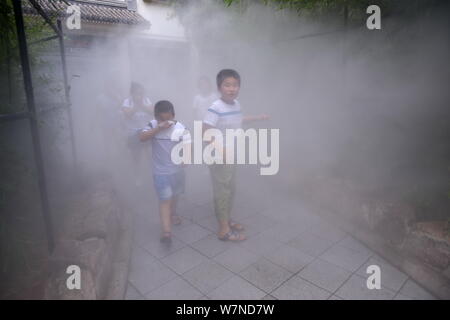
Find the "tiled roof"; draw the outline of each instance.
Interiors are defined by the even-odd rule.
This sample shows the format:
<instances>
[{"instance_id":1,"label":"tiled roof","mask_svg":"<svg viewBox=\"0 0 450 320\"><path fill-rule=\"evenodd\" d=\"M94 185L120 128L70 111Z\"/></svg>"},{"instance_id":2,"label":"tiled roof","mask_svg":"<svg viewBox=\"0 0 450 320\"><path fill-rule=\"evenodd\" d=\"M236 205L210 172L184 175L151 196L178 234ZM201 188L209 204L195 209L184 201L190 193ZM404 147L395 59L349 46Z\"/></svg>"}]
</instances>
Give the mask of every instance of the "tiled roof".
<instances>
[{"instance_id":1,"label":"tiled roof","mask_svg":"<svg viewBox=\"0 0 450 320\"><path fill-rule=\"evenodd\" d=\"M47 14L61 18L67 16L66 10L69 4L75 4L80 7L81 19L83 21L94 23L125 24L130 25L137 25L143 27L149 27L150 23L137 13L126 8L117 6L76 1L52 0L35 0ZM29 1L25 0L23 2L24 14L37 15L37 12Z\"/></svg>"}]
</instances>

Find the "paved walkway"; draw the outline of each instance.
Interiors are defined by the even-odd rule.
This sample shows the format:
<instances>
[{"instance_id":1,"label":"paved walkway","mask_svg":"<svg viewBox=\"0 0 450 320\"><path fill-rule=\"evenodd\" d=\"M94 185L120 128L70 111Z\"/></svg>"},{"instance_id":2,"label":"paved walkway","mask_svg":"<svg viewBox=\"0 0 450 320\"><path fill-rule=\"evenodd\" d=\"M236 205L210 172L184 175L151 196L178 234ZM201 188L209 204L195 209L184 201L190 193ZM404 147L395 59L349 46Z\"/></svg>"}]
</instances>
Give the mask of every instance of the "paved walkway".
<instances>
[{"instance_id":1,"label":"paved walkway","mask_svg":"<svg viewBox=\"0 0 450 320\"><path fill-rule=\"evenodd\" d=\"M183 219L182 225L173 227L173 244L169 247L159 242L160 230L159 219L153 190L149 191L148 206L143 205L136 215L135 238L126 299L240 299L434 299L431 295L402 272L393 267L376 254L344 232L328 223L312 212L305 210L297 199L289 199L270 188L271 178L258 176L257 170L241 169L239 175L238 188L233 217L246 226L248 239L241 243L221 242L215 235L217 223L213 212L211 186L206 168L190 167L188 171L187 192L179 204L179 213ZM368 290L366 284L366 267L373 264L381 267L381 290Z\"/></svg>"}]
</instances>

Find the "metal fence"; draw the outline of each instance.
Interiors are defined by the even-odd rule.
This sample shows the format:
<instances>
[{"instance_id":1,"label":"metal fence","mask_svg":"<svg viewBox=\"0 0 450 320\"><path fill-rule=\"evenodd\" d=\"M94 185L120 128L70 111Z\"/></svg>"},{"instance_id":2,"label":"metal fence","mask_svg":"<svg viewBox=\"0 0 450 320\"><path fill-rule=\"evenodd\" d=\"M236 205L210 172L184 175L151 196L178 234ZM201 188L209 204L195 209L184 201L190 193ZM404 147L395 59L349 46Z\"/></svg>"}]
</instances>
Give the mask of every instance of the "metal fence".
<instances>
[{"instance_id":1,"label":"metal fence","mask_svg":"<svg viewBox=\"0 0 450 320\"><path fill-rule=\"evenodd\" d=\"M49 252L53 251L55 243L51 209L49 204L48 189L45 168L43 158L41 136L38 123L39 116L53 112L62 108L67 112L68 125L71 149L74 164L78 163L74 137L69 88L67 73L65 50L64 41L64 36L61 19L57 19L55 24L52 20L35 0L26 0L53 31L55 35L28 43L25 29L23 7L24 1L18 0L12 0L20 59L24 87L26 100L26 111L6 114L0 114L0 123L5 122L9 122L27 119L30 124L34 159L36 166L40 203L43 215L46 231L46 235ZM65 103L63 105L43 110L36 109L35 97L30 60L29 47L38 43L47 42L47 41L58 40L59 50L62 66L61 70L63 78Z\"/></svg>"}]
</instances>

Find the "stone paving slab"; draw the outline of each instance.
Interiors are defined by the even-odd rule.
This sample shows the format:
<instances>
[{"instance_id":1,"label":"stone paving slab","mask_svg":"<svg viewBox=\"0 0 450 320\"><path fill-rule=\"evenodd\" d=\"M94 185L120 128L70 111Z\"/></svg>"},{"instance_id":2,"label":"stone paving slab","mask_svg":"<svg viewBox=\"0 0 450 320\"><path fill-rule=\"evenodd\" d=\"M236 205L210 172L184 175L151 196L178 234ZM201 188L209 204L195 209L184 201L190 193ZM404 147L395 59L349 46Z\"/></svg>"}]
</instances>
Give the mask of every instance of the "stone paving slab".
<instances>
[{"instance_id":1,"label":"stone paving slab","mask_svg":"<svg viewBox=\"0 0 450 320\"><path fill-rule=\"evenodd\" d=\"M162 286L146 295L145 297L150 300L197 300L203 297L203 294L193 286L185 280L180 277L178 277L171 280Z\"/></svg>"},{"instance_id":2,"label":"stone paving slab","mask_svg":"<svg viewBox=\"0 0 450 320\"><path fill-rule=\"evenodd\" d=\"M135 289L133 285L129 284L128 283L127 289L125 295L125 300L143 300L144 298L144 296L140 293L139 293L137 289Z\"/></svg>"},{"instance_id":3,"label":"stone paving slab","mask_svg":"<svg viewBox=\"0 0 450 320\"><path fill-rule=\"evenodd\" d=\"M358 275L354 274L350 278L336 293L337 296L343 299L348 300L392 300L395 296L395 292L392 291L383 287L379 290L375 289L369 290L366 284L367 279Z\"/></svg>"},{"instance_id":4,"label":"stone paving slab","mask_svg":"<svg viewBox=\"0 0 450 320\"><path fill-rule=\"evenodd\" d=\"M235 275L224 267L212 260L208 260L193 268L184 274L183 273L183 278L185 279L205 295L218 287L227 280Z\"/></svg>"},{"instance_id":5,"label":"stone paving slab","mask_svg":"<svg viewBox=\"0 0 450 320\"><path fill-rule=\"evenodd\" d=\"M256 299L286 299L295 300L312 299L331 300L354 299L394 299L398 300L417 299L434 299L431 294L357 240L304 208L294 199L285 199L272 194L270 198L261 196L255 188L246 188L241 185L233 211L233 217L245 226L248 239L241 243L224 242L217 239L217 221L213 213L213 206L210 194L207 198L198 190L210 190L209 175L204 173L198 180L204 179L202 189L196 189L180 198L177 211L183 220L182 225L173 227L173 241L170 246L160 243L160 226L157 208L143 208L135 219L135 234L126 299L184 299L188 300L207 299L243 300ZM367 289L367 267L374 264L380 266L382 289Z\"/></svg>"},{"instance_id":6,"label":"stone paving slab","mask_svg":"<svg viewBox=\"0 0 450 320\"><path fill-rule=\"evenodd\" d=\"M331 241L335 243L342 240L346 237L346 233L335 227L325 222L322 222L315 224L308 230L312 233L318 236Z\"/></svg>"},{"instance_id":7,"label":"stone paving slab","mask_svg":"<svg viewBox=\"0 0 450 320\"><path fill-rule=\"evenodd\" d=\"M351 272L355 272L357 270L367 261L371 254L357 251L347 248L338 244L333 246L328 249L322 254L319 257L323 260L327 261L343 268Z\"/></svg>"},{"instance_id":8,"label":"stone paving slab","mask_svg":"<svg viewBox=\"0 0 450 320\"><path fill-rule=\"evenodd\" d=\"M345 235L347 236L341 240L338 244L344 247L351 249L355 251L359 251L363 253L365 253L371 256L375 256L375 253L364 245L349 235Z\"/></svg>"},{"instance_id":9,"label":"stone paving slab","mask_svg":"<svg viewBox=\"0 0 450 320\"><path fill-rule=\"evenodd\" d=\"M305 280L306 280L313 284L330 292L334 292L345 282L350 278L351 274L352 273L340 267L321 259L317 259L299 272L298 276Z\"/></svg>"},{"instance_id":10,"label":"stone paving slab","mask_svg":"<svg viewBox=\"0 0 450 320\"><path fill-rule=\"evenodd\" d=\"M256 287L245 280L238 276L233 276L233 277L207 295L210 299L217 300L259 300L265 297L266 293Z\"/></svg>"},{"instance_id":11,"label":"stone paving slab","mask_svg":"<svg viewBox=\"0 0 450 320\"><path fill-rule=\"evenodd\" d=\"M281 246L277 247L274 251L264 254L264 257L273 263L276 264L293 273L297 273L310 263L315 258L308 255L293 247L286 244L282 244Z\"/></svg>"},{"instance_id":12,"label":"stone paving slab","mask_svg":"<svg viewBox=\"0 0 450 320\"><path fill-rule=\"evenodd\" d=\"M328 240L313 234L308 231L306 231L296 238L290 241L288 244L307 254L316 257L322 254L334 244L333 241Z\"/></svg>"},{"instance_id":13,"label":"stone paving slab","mask_svg":"<svg viewBox=\"0 0 450 320\"><path fill-rule=\"evenodd\" d=\"M246 240L238 244L238 245L247 249L255 254L262 256L276 251L279 247L283 245L282 243L271 237L264 234L258 234L252 237L251 236Z\"/></svg>"},{"instance_id":14,"label":"stone paving slab","mask_svg":"<svg viewBox=\"0 0 450 320\"><path fill-rule=\"evenodd\" d=\"M427 291L416 283L410 279L404 284L404 285L400 291L399 292L400 295L413 299L422 300L434 300L435 298Z\"/></svg>"},{"instance_id":15,"label":"stone paving slab","mask_svg":"<svg viewBox=\"0 0 450 320\"><path fill-rule=\"evenodd\" d=\"M308 230L308 226L304 225L305 224L297 225L282 222L275 224L261 233L271 237L279 242L286 243L286 244L298 237L304 232Z\"/></svg>"},{"instance_id":16,"label":"stone paving slab","mask_svg":"<svg viewBox=\"0 0 450 320\"><path fill-rule=\"evenodd\" d=\"M208 258L201 254L197 251L189 247L185 247L177 251L162 259L163 263L178 274L182 274L191 269L197 266Z\"/></svg>"},{"instance_id":17,"label":"stone paving slab","mask_svg":"<svg viewBox=\"0 0 450 320\"><path fill-rule=\"evenodd\" d=\"M408 279L408 275L400 271L386 262L381 261L373 257L371 257L359 270L358 268L357 274L363 277L367 276L366 270L369 265L376 265L380 267L381 275L381 281L385 287L397 292L399 291Z\"/></svg>"},{"instance_id":18,"label":"stone paving slab","mask_svg":"<svg viewBox=\"0 0 450 320\"><path fill-rule=\"evenodd\" d=\"M259 258L259 256L244 248L239 246L233 246L228 249L215 257L214 256L214 260L233 272L238 273L257 261Z\"/></svg>"},{"instance_id":19,"label":"stone paving slab","mask_svg":"<svg viewBox=\"0 0 450 320\"><path fill-rule=\"evenodd\" d=\"M176 273L172 271L159 261L138 267L134 267L133 270L130 270L129 278L129 282L137 289L140 294L144 295L161 286L176 277Z\"/></svg>"},{"instance_id":20,"label":"stone paving slab","mask_svg":"<svg viewBox=\"0 0 450 320\"><path fill-rule=\"evenodd\" d=\"M273 292L272 295L276 298L280 300L326 300L332 294L298 277L293 277Z\"/></svg>"},{"instance_id":21,"label":"stone paving slab","mask_svg":"<svg viewBox=\"0 0 450 320\"><path fill-rule=\"evenodd\" d=\"M292 276L292 273L275 264L264 258L262 258L245 269L239 273L242 277L251 283L258 288L268 293L272 292L275 289Z\"/></svg>"},{"instance_id":22,"label":"stone paving slab","mask_svg":"<svg viewBox=\"0 0 450 320\"><path fill-rule=\"evenodd\" d=\"M192 224L181 226L174 235L176 238L187 244L190 244L195 242L203 238L212 233L212 232L194 223L190 223Z\"/></svg>"},{"instance_id":23,"label":"stone paving slab","mask_svg":"<svg viewBox=\"0 0 450 320\"><path fill-rule=\"evenodd\" d=\"M140 246L144 249L150 254L155 257L159 259L163 258L187 246L184 242L181 241L176 238L173 239L171 246L165 246L160 243L159 240L160 235L158 230L158 233L154 233L147 235L146 240L141 243L136 244Z\"/></svg>"},{"instance_id":24,"label":"stone paving slab","mask_svg":"<svg viewBox=\"0 0 450 320\"><path fill-rule=\"evenodd\" d=\"M198 251L209 258L212 258L220 254L234 245L230 242L226 242L219 240L215 234L211 234L207 236L190 245Z\"/></svg>"}]
</instances>

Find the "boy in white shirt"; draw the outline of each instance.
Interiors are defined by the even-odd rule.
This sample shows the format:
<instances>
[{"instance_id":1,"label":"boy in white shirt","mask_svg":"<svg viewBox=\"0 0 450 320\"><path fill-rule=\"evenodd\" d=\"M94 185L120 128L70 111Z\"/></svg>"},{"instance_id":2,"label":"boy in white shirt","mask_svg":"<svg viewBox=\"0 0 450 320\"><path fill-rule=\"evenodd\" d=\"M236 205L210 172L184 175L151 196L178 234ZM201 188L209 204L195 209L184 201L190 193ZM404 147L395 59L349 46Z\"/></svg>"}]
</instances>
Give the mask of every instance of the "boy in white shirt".
<instances>
[{"instance_id":1,"label":"boy in white shirt","mask_svg":"<svg viewBox=\"0 0 450 320\"><path fill-rule=\"evenodd\" d=\"M241 128L243 122L268 119L268 115L250 116L242 117L240 104L236 99L239 93L241 81L240 75L235 70L229 69L224 69L219 72L217 76L217 86L220 93L221 97L212 104L205 115L203 122L203 131L213 128L220 129L225 138L225 129L237 129ZM230 219L230 215L232 207L235 190L235 164L213 164L209 166L212 180L214 197L214 205L215 211L219 224L218 239L225 241L242 241L246 239L245 235L241 233L244 229L242 225ZM225 143L223 151L224 160L226 157L226 150L227 146Z\"/></svg>"},{"instance_id":2,"label":"boy in white shirt","mask_svg":"<svg viewBox=\"0 0 450 320\"><path fill-rule=\"evenodd\" d=\"M190 144L190 137L184 125L174 119L175 115L174 108L171 102L164 100L155 103L154 114L155 119L150 121L146 127L140 132L140 141L152 140L152 155L153 177L154 184L159 200L159 209L162 226L162 233L161 242L171 243L171 224L180 224L181 220L176 214L177 197L184 192L185 184L185 175L183 165L173 163L171 156L172 150L179 142Z\"/></svg>"}]
</instances>

